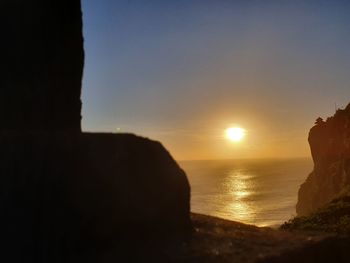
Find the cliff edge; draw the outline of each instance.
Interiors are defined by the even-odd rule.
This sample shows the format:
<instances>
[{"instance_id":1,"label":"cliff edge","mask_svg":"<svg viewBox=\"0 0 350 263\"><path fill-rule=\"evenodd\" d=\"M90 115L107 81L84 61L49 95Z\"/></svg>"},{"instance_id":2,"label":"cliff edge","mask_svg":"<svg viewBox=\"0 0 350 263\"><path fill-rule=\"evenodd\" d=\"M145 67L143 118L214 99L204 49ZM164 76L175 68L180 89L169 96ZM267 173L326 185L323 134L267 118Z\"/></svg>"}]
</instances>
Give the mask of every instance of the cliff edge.
<instances>
[{"instance_id":1,"label":"cliff edge","mask_svg":"<svg viewBox=\"0 0 350 263\"><path fill-rule=\"evenodd\" d=\"M299 216L304 216L309 215L314 212L319 208L329 203L334 199L348 194L350 187L350 104L344 109L338 109L333 116L324 121L320 117L316 121L315 126L311 128L308 139L314 164L314 168L304 183L300 187L298 195L298 202L296 206L296 211Z\"/></svg>"}]
</instances>

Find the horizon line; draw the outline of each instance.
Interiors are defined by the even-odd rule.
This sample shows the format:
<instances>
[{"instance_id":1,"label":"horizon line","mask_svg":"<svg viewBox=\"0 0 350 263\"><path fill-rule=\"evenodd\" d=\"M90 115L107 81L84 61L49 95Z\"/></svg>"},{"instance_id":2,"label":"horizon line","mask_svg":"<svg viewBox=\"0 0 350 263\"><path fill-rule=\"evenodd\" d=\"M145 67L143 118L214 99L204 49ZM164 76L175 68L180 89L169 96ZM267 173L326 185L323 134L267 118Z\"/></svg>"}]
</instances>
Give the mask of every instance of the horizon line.
<instances>
[{"instance_id":1,"label":"horizon line","mask_svg":"<svg viewBox=\"0 0 350 263\"><path fill-rule=\"evenodd\" d=\"M178 162L191 161L221 161L246 160L281 160L300 159L308 159L312 160L312 157L310 156L297 156L295 157L262 157L244 158L217 158L207 159L209 158L201 159L177 159L173 158Z\"/></svg>"}]
</instances>

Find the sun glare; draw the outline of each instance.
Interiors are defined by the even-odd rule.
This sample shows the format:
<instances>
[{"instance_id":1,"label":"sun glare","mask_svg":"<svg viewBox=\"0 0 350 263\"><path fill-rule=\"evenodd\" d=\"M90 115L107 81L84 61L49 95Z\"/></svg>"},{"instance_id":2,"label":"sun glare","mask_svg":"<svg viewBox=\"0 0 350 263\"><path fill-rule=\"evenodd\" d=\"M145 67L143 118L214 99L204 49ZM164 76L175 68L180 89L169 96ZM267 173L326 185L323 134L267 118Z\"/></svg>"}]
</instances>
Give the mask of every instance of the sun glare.
<instances>
[{"instance_id":1,"label":"sun glare","mask_svg":"<svg viewBox=\"0 0 350 263\"><path fill-rule=\"evenodd\" d=\"M230 140L234 142L238 142L242 140L244 138L245 134L246 131L242 128L238 127L231 127L227 129L226 130L226 137Z\"/></svg>"}]
</instances>

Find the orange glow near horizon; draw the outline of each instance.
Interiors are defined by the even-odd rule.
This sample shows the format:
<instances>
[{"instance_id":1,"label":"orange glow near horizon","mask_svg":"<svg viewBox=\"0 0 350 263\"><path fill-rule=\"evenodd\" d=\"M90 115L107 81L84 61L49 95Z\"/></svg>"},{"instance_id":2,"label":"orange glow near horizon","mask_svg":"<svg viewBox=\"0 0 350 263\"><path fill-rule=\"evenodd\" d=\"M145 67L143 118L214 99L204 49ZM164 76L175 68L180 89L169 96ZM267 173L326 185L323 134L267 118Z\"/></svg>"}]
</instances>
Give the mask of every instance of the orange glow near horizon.
<instances>
[{"instance_id":1,"label":"orange glow near horizon","mask_svg":"<svg viewBox=\"0 0 350 263\"><path fill-rule=\"evenodd\" d=\"M128 1L99 1L87 0L82 2L84 18L84 30L86 62L84 67L82 101L82 130L88 132L106 132L133 133L161 142L176 160L250 159L283 158L311 158L307 134L318 116L326 118L334 114L334 103L341 108L349 103L349 76L350 52L347 44L350 40L349 28L350 20L349 11L350 1L324 1L328 4L321 4L317 1L264 1L211 1L156 1L152 4L145 1L135 6ZM233 135L231 141L225 131L231 127L240 127L246 130L245 137Z\"/></svg>"}]
</instances>

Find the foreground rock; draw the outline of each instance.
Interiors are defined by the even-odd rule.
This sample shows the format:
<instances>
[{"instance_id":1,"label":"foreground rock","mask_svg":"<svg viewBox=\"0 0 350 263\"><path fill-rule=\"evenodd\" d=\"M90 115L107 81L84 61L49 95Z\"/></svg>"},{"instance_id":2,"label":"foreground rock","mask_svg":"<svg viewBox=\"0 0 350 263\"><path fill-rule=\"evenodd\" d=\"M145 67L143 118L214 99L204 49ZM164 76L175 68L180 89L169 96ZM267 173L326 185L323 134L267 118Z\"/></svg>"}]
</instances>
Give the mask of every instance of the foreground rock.
<instances>
[{"instance_id":1,"label":"foreground rock","mask_svg":"<svg viewBox=\"0 0 350 263\"><path fill-rule=\"evenodd\" d=\"M336 198L346 194L350 189L350 104L343 110L339 109L333 117L328 118L325 122L319 118L314 127L310 130L309 137L309 142L314 163L314 169L305 182L300 188L299 192L298 201L296 208L298 215L308 215L329 202Z\"/></svg>"},{"instance_id":2,"label":"foreground rock","mask_svg":"<svg viewBox=\"0 0 350 263\"><path fill-rule=\"evenodd\" d=\"M296 233L268 228L261 228L254 226L203 215L196 214L192 214L192 219L195 230L191 238L186 241L168 241L160 240L147 243L143 247L135 246L135 242L127 244L118 244L96 254L89 254L82 257L73 258L73 262L100 262L104 263L117 262L181 262L194 263L200 262L209 263L251 263L255 262L262 263L283 263L287 262L310 263L336 262L343 263L348 262L348 252L350 248L350 243L348 239L339 238L333 235L318 233Z\"/></svg>"},{"instance_id":3,"label":"foreground rock","mask_svg":"<svg viewBox=\"0 0 350 263\"><path fill-rule=\"evenodd\" d=\"M13 0L0 2L0 27L2 34L0 49L2 64L0 83L0 173L1 177L0 192L0 240L3 245L0 254L1 262L66 262L72 255L94 251L101 247L107 247L114 242L134 240L140 245L147 243L148 239L165 236L173 238L187 236L191 230L189 211L190 190L186 176L169 154L159 143L131 135L93 134L81 133L81 102L80 97L84 59L81 4L79 0Z\"/></svg>"},{"instance_id":4,"label":"foreground rock","mask_svg":"<svg viewBox=\"0 0 350 263\"><path fill-rule=\"evenodd\" d=\"M190 199L190 188L185 174L160 143L132 135L124 134L83 134L35 132L7 133L3 132L0 137L0 160L1 164L0 205L2 215L0 219L1 237L3 252L0 257L8 256L12 262L63 262L76 254L86 254L116 242L127 243L129 239L136 243L135 247L144 245L148 239L166 237L183 237L189 234L191 230L189 199Z\"/></svg>"},{"instance_id":5,"label":"foreground rock","mask_svg":"<svg viewBox=\"0 0 350 263\"><path fill-rule=\"evenodd\" d=\"M81 102L80 97L84 58L82 26L82 16L80 0L7 0L0 3L0 19L1 39L0 44L1 70L0 85L1 89L0 102L0 130L68 130L76 132L80 131L81 111Z\"/></svg>"}]
</instances>

